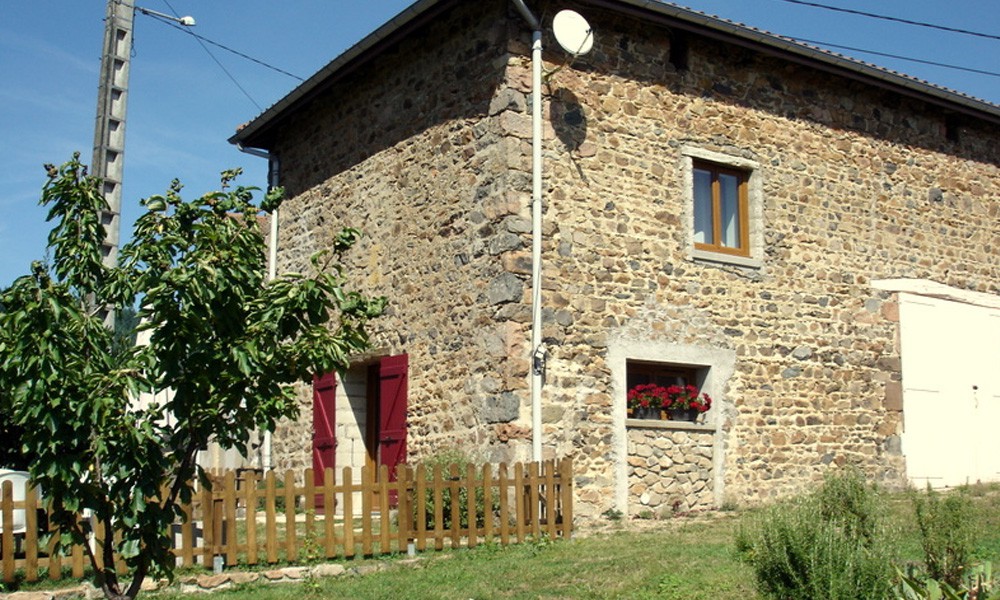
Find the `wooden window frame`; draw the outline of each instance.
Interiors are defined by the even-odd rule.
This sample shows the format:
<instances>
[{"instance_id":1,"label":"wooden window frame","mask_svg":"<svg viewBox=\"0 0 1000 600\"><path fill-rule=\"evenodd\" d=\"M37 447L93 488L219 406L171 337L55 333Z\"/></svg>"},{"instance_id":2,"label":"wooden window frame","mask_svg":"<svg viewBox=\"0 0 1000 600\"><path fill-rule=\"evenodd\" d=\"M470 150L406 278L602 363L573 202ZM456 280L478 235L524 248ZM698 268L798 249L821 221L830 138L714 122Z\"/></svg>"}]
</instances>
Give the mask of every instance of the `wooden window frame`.
<instances>
[{"instance_id":1,"label":"wooden window frame","mask_svg":"<svg viewBox=\"0 0 1000 600\"><path fill-rule=\"evenodd\" d=\"M711 202L712 238L715 242L711 244L695 241L694 246L697 250L743 257L750 257L749 183L750 173L743 169L731 167L695 158L692 162L692 173L697 170L708 171L712 178L711 191L712 195ZM738 213L739 241L737 247L730 247L722 245L721 198L719 178L720 173L737 177L738 201L737 209ZM695 192L692 187L693 198Z\"/></svg>"}]
</instances>

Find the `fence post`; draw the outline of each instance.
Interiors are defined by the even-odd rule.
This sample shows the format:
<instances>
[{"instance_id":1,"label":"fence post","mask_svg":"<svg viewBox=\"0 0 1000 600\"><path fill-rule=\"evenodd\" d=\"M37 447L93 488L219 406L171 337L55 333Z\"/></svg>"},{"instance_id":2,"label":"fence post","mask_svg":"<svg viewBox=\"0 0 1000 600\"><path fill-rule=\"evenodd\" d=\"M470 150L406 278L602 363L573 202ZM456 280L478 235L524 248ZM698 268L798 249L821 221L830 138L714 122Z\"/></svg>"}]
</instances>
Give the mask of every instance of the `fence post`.
<instances>
[{"instance_id":1,"label":"fence post","mask_svg":"<svg viewBox=\"0 0 1000 600\"><path fill-rule=\"evenodd\" d=\"M373 544L372 535L372 497L375 487L371 480L370 469L366 466L361 468L362 496L362 552L363 556L371 556Z\"/></svg>"},{"instance_id":2,"label":"fence post","mask_svg":"<svg viewBox=\"0 0 1000 600\"><path fill-rule=\"evenodd\" d=\"M202 560L202 565L207 568L213 564L213 558L216 552L215 521L213 492L210 488L215 486L211 476L206 474L206 476L210 485L202 488L200 505L202 516L202 531L203 537Z\"/></svg>"},{"instance_id":3,"label":"fence post","mask_svg":"<svg viewBox=\"0 0 1000 600\"><path fill-rule=\"evenodd\" d=\"M244 489L245 491L245 515L247 546L247 563L251 565L257 564L258 560L257 530L258 494L258 478L257 471L253 470L245 471Z\"/></svg>"},{"instance_id":4,"label":"fence post","mask_svg":"<svg viewBox=\"0 0 1000 600\"><path fill-rule=\"evenodd\" d=\"M481 478L483 489L484 525L484 538L487 543L492 542L494 537L493 491L493 485L491 465L486 462L482 467L482 473Z\"/></svg>"},{"instance_id":5,"label":"fence post","mask_svg":"<svg viewBox=\"0 0 1000 600\"><path fill-rule=\"evenodd\" d=\"M378 489L380 521L379 544L379 551L383 554L387 554L391 552L390 541L390 485L388 468L387 465L380 465L379 470L378 481L379 485Z\"/></svg>"},{"instance_id":6,"label":"fence post","mask_svg":"<svg viewBox=\"0 0 1000 600\"><path fill-rule=\"evenodd\" d=\"M525 505L524 472L523 463L516 463L514 469L515 521L516 540L519 544L525 540L525 524L526 522Z\"/></svg>"},{"instance_id":7,"label":"fence post","mask_svg":"<svg viewBox=\"0 0 1000 600\"><path fill-rule=\"evenodd\" d=\"M459 469L457 464L451 463L449 470L448 486L450 491L451 508L450 512L451 516L450 522L451 536L451 548L455 548L459 547L461 538L461 516L459 492L461 486L460 481Z\"/></svg>"},{"instance_id":8,"label":"fence post","mask_svg":"<svg viewBox=\"0 0 1000 600\"><path fill-rule=\"evenodd\" d=\"M284 479L284 489L285 503L284 510L285 514L286 552L286 559L291 562L297 560L297 547L295 531L295 513L297 496L295 485L294 474L292 470L287 470Z\"/></svg>"},{"instance_id":9,"label":"fence post","mask_svg":"<svg viewBox=\"0 0 1000 600\"><path fill-rule=\"evenodd\" d=\"M433 469L433 482L434 520L434 532L435 550L443 550L444 522L443 491L444 484L441 464L436 464Z\"/></svg>"},{"instance_id":10,"label":"fence post","mask_svg":"<svg viewBox=\"0 0 1000 600\"><path fill-rule=\"evenodd\" d=\"M355 554L354 521L354 494L356 489L353 478L353 472L352 468L348 466L343 468L342 472L343 492L343 532L344 554L344 558L352 558Z\"/></svg>"},{"instance_id":11,"label":"fence post","mask_svg":"<svg viewBox=\"0 0 1000 600\"><path fill-rule=\"evenodd\" d=\"M2 538L0 542L3 548L2 561L3 582L8 583L15 581L15 560L13 526L13 485L11 481L3 481L0 487L0 522L2 522Z\"/></svg>"},{"instance_id":12,"label":"fence post","mask_svg":"<svg viewBox=\"0 0 1000 600\"><path fill-rule=\"evenodd\" d=\"M336 508L336 503L334 494L335 476L333 469L329 467L325 467L323 474L323 487L322 492L324 511L324 524L325 558L330 559L335 558L336 554L336 542L334 524Z\"/></svg>"},{"instance_id":13,"label":"fence post","mask_svg":"<svg viewBox=\"0 0 1000 600\"><path fill-rule=\"evenodd\" d=\"M25 528L24 546L26 581L31 582L37 581L38 577L38 530L37 507L37 488L31 485L26 485L26 492L24 502Z\"/></svg>"},{"instance_id":14,"label":"fence post","mask_svg":"<svg viewBox=\"0 0 1000 600\"><path fill-rule=\"evenodd\" d=\"M555 539L557 532L557 510L558 498L555 487L556 463L554 459L544 462L545 502L545 516L548 534L550 539Z\"/></svg>"},{"instance_id":15,"label":"fence post","mask_svg":"<svg viewBox=\"0 0 1000 600\"><path fill-rule=\"evenodd\" d=\"M413 537L411 524L413 503L410 493L411 472L409 468L401 464L396 466L397 504L397 543L399 552L408 551L409 543Z\"/></svg>"},{"instance_id":16,"label":"fence post","mask_svg":"<svg viewBox=\"0 0 1000 600\"><path fill-rule=\"evenodd\" d=\"M478 512L476 471L474 466L471 462L466 465L465 481L467 504L467 547L474 548L478 543Z\"/></svg>"},{"instance_id":17,"label":"fence post","mask_svg":"<svg viewBox=\"0 0 1000 600\"><path fill-rule=\"evenodd\" d=\"M500 508L499 516L500 522L500 533L501 545L505 546L509 544L510 538L510 515L509 504L510 494L507 463L500 463L498 470L498 488Z\"/></svg>"},{"instance_id":18,"label":"fence post","mask_svg":"<svg viewBox=\"0 0 1000 600\"><path fill-rule=\"evenodd\" d=\"M573 463L572 459L567 457L563 459L560 471L560 475L562 498L561 506L562 508L562 534L564 539L571 539L573 534L573 520L574 482Z\"/></svg>"},{"instance_id":19,"label":"fence post","mask_svg":"<svg viewBox=\"0 0 1000 600\"><path fill-rule=\"evenodd\" d=\"M421 551L426 550L427 520L426 509L427 509L426 486L426 479L427 475L425 466L421 464L416 468L415 481L416 508L415 512L416 526L416 550Z\"/></svg>"}]
</instances>

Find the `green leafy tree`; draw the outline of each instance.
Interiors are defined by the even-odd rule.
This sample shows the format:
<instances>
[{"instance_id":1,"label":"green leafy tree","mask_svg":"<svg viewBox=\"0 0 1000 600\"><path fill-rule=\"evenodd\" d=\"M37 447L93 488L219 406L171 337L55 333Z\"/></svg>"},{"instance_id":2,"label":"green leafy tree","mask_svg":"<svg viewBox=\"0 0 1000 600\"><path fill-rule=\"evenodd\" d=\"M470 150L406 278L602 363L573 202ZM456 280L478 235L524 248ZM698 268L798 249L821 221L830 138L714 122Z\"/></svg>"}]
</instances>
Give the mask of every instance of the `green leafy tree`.
<instances>
[{"instance_id":1,"label":"green leafy tree","mask_svg":"<svg viewBox=\"0 0 1000 600\"><path fill-rule=\"evenodd\" d=\"M263 240L256 217L280 204L280 193L268 193L259 207L254 204L253 188L229 186L239 171L223 172L222 190L185 202L176 180L165 195L144 200L146 212L136 222L132 239L120 252L120 267L108 268L102 264L100 247L104 234L98 214L106 205L97 180L88 176L77 155L59 168L47 164L49 178L41 195L54 227L49 237L51 264L33 263L31 274L17 279L0 299L0 389L7 391L2 408L23 431L22 443L32 458L29 468L33 481L41 485L63 535L60 543L83 543L85 535L75 516L85 508L120 540L87 551L99 585L108 599L134 598L145 575L171 575L169 524L182 517L178 505L191 499L193 479L200 475L195 453L212 440L245 453L253 429L273 429L278 418L296 416L297 405L291 385L318 373L347 368L348 356L370 347L365 324L382 313L385 301L347 290L339 259L360 234L347 228L332 242L331 252L314 257L315 275L291 274L266 282ZM111 331L99 317L106 306L117 310L138 305L138 319ZM172 388L172 399L140 409L133 401L141 391ZM131 582L120 579L113 566L114 551L130 566ZM139 329L150 331L149 345L124 344Z\"/></svg>"}]
</instances>

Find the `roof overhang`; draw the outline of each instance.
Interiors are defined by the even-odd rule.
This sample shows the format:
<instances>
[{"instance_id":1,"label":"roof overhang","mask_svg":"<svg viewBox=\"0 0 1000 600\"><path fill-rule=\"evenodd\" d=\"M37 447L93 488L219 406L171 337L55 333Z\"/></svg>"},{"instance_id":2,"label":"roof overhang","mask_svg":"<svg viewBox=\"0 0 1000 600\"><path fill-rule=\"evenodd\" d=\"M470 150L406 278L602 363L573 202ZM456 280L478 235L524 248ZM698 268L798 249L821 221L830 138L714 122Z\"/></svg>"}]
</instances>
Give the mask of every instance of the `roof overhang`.
<instances>
[{"instance_id":1,"label":"roof overhang","mask_svg":"<svg viewBox=\"0 0 1000 600\"><path fill-rule=\"evenodd\" d=\"M1000 106L887 69L793 40L658 0L578 0L583 3L657 22L667 27L692 33L736 45L863 83L879 87L935 105L949 113L962 115L1000 125ZM238 130L228 141L242 147L258 147L268 149L268 132L286 116L363 65L414 29L426 23L454 4L458 0L419 0L336 58L283 98Z\"/></svg>"}]
</instances>

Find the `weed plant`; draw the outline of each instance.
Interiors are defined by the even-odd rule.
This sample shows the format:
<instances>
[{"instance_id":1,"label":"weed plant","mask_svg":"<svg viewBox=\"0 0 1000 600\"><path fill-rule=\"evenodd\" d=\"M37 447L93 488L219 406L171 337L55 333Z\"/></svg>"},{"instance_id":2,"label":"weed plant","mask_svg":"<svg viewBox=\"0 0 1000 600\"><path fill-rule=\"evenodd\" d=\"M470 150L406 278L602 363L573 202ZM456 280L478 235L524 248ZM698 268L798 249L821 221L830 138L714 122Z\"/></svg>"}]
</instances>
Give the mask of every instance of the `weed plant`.
<instances>
[{"instance_id":1,"label":"weed plant","mask_svg":"<svg viewBox=\"0 0 1000 600\"><path fill-rule=\"evenodd\" d=\"M920 534L927 577L945 583L954 588L959 588L963 583L967 569L976 547L976 523L974 507L971 499L964 490L942 494L928 487L925 494L910 493Z\"/></svg>"},{"instance_id":2,"label":"weed plant","mask_svg":"<svg viewBox=\"0 0 1000 600\"><path fill-rule=\"evenodd\" d=\"M855 472L830 474L819 489L812 494L784 502L751 514L737 529L736 548L739 558L751 567L758 590L763 597L778 600L869 600L887 597L891 589L894 577L890 538L879 511L878 493Z\"/></svg>"}]
</instances>

